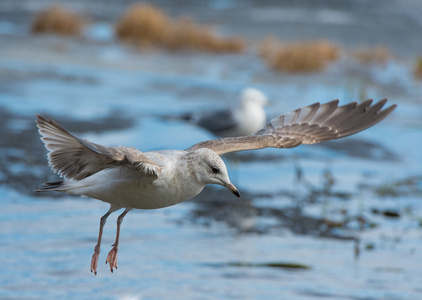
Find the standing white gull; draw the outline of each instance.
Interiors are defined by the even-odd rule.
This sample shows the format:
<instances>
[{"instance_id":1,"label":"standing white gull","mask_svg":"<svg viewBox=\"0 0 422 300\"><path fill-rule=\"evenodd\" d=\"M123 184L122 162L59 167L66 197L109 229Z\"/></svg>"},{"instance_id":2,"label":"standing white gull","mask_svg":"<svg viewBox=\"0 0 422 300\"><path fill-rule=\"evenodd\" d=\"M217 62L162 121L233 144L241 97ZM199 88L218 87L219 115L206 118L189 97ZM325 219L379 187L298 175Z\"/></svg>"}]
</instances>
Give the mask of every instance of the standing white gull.
<instances>
[{"instance_id":1,"label":"standing white gull","mask_svg":"<svg viewBox=\"0 0 422 300\"><path fill-rule=\"evenodd\" d=\"M211 132L216 136L221 137L230 137L250 135L261 129L266 123L266 114L263 107L268 103L266 96L258 89L249 87L242 90L240 97L235 106L224 110L204 112L200 113L189 113L182 116L182 119L205 129Z\"/></svg>"},{"instance_id":2,"label":"standing white gull","mask_svg":"<svg viewBox=\"0 0 422 300\"><path fill-rule=\"evenodd\" d=\"M117 218L117 230L115 242L106 259L112 272L117 266L117 254L119 246L120 225L125 215L132 209L155 209L170 206L187 200L200 193L206 184L218 184L227 188L238 197L240 197L238 190L230 181L225 164L219 155L231 152L267 148L290 148L305 144L312 144L348 136L361 131L379 122L395 109L396 104L382 110L387 98L371 106L372 100L366 100L360 104L352 103L338 107L338 99L321 105L317 103L273 119L263 128L253 135L238 137L231 137L205 141L194 145L186 150L170 150L142 152L132 147L105 147L74 136L47 115L37 115L36 122L48 153L49 166L65 180L46 183L35 191L58 191L76 195L84 195L110 203L110 209L101 219L98 239L91 262L91 272L97 273L97 266L100 250L103 228L107 218L114 211L125 208L124 212Z\"/></svg>"}]
</instances>

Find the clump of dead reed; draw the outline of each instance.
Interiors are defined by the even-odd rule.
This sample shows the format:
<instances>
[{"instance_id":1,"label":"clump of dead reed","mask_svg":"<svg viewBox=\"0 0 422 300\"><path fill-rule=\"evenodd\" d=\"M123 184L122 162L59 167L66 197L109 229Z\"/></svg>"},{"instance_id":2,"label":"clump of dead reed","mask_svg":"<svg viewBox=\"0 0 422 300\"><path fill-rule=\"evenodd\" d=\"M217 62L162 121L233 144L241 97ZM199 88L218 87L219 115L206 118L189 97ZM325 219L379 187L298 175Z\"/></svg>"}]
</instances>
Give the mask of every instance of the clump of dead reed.
<instances>
[{"instance_id":1,"label":"clump of dead reed","mask_svg":"<svg viewBox=\"0 0 422 300\"><path fill-rule=\"evenodd\" d=\"M240 38L223 38L216 36L214 32L208 27L199 25L189 18L183 18L172 22L171 29L165 39L164 45L171 50L176 50L193 49L206 52L223 53L238 53L242 51L244 47L244 41Z\"/></svg>"},{"instance_id":2,"label":"clump of dead reed","mask_svg":"<svg viewBox=\"0 0 422 300\"><path fill-rule=\"evenodd\" d=\"M309 41L301 42L283 43L274 38L266 38L260 45L259 50L259 54L266 62L268 66L278 71L292 73L323 71L330 63L336 61L340 56L340 47L337 46L328 41L324 40Z\"/></svg>"},{"instance_id":3,"label":"clump of dead reed","mask_svg":"<svg viewBox=\"0 0 422 300\"><path fill-rule=\"evenodd\" d=\"M358 62L366 64L368 63L383 64L384 64L393 56L391 52L384 46L379 45L371 48L362 48L357 50L352 53L352 55Z\"/></svg>"},{"instance_id":4,"label":"clump of dead reed","mask_svg":"<svg viewBox=\"0 0 422 300\"><path fill-rule=\"evenodd\" d=\"M62 6L55 5L48 8L40 12L35 18L31 25L31 32L37 34L54 34L72 36L76 36L80 35L85 24L86 20L82 17L76 13Z\"/></svg>"},{"instance_id":5,"label":"clump of dead reed","mask_svg":"<svg viewBox=\"0 0 422 300\"><path fill-rule=\"evenodd\" d=\"M135 4L129 8L117 23L115 27L115 31L118 38L130 42L136 43L147 46L163 43L169 27L170 25L170 20L163 12L154 6L147 4Z\"/></svg>"},{"instance_id":6,"label":"clump of dead reed","mask_svg":"<svg viewBox=\"0 0 422 300\"><path fill-rule=\"evenodd\" d=\"M414 76L419 79L422 79L422 57L419 57L416 62L414 70Z\"/></svg>"},{"instance_id":7,"label":"clump of dead reed","mask_svg":"<svg viewBox=\"0 0 422 300\"><path fill-rule=\"evenodd\" d=\"M120 39L142 47L147 46L160 47L175 51L191 49L200 51L222 53L220 52L237 53L242 51L245 45L244 39L236 38L223 38L218 36L208 27L196 23L192 20L188 18L173 20L161 10L153 5L138 3L130 7L117 23L115 29L116 35Z\"/></svg>"}]
</instances>

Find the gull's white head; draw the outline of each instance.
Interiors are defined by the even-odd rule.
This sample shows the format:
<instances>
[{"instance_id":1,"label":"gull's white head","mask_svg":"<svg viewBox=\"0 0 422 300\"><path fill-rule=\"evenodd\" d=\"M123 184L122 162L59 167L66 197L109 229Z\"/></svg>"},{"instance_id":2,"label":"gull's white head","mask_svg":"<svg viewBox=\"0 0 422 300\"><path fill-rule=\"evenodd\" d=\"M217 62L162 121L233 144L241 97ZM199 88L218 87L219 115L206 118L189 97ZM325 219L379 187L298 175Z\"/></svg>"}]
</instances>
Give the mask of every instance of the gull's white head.
<instances>
[{"instance_id":1,"label":"gull's white head","mask_svg":"<svg viewBox=\"0 0 422 300\"><path fill-rule=\"evenodd\" d=\"M194 163L194 169L197 180L201 183L206 184L215 184L223 186L230 190L233 194L240 198L240 195L237 189L230 181L225 163L221 158L221 157L211 150L206 148L200 148L191 153Z\"/></svg>"},{"instance_id":2,"label":"gull's white head","mask_svg":"<svg viewBox=\"0 0 422 300\"><path fill-rule=\"evenodd\" d=\"M244 105L248 105L250 103L257 104L255 105L265 106L268 102L267 98L264 93L259 90L258 89L249 87L250 88L245 88L241 93L240 103Z\"/></svg>"}]
</instances>

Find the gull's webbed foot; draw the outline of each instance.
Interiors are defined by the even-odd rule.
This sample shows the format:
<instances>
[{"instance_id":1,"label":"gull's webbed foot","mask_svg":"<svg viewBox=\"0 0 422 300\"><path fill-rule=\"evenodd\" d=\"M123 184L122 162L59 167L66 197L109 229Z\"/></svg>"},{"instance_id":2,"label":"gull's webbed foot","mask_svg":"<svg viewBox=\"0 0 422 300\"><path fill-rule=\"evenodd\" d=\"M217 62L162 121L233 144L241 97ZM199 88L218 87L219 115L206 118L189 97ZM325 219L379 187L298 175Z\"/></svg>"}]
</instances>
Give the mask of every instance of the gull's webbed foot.
<instances>
[{"instance_id":1,"label":"gull's webbed foot","mask_svg":"<svg viewBox=\"0 0 422 300\"><path fill-rule=\"evenodd\" d=\"M108 254L107 258L106 259L106 264L109 263L110 269L110 270L113 274L113 270L114 268L117 269L117 260L118 246L114 245L113 246L113 247Z\"/></svg>"},{"instance_id":2,"label":"gull's webbed foot","mask_svg":"<svg viewBox=\"0 0 422 300\"><path fill-rule=\"evenodd\" d=\"M98 262L100 251L95 250L94 254L92 255L91 266L91 274L93 271L94 275L97 275L97 270Z\"/></svg>"}]
</instances>

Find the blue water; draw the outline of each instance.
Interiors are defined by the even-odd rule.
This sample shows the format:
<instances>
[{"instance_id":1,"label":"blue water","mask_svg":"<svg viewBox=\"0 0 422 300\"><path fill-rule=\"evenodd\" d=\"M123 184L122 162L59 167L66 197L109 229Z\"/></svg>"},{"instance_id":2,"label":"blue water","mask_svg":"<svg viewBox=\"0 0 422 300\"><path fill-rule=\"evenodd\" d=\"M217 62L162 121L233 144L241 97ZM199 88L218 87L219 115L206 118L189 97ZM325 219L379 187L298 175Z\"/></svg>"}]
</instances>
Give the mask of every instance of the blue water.
<instances>
[{"instance_id":1,"label":"blue water","mask_svg":"<svg viewBox=\"0 0 422 300\"><path fill-rule=\"evenodd\" d=\"M6 46L0 49L0 110L12 116L1 130L10 132L10 142L4 141L0 150L3 160L0 171L1 208L0 213L0 299L347 299L417 299L422 297L421 181L422 147L422 85L412 77L408 61L392 61L388 66L368 66L367 74L358 76L350 70L349 62L340 63L324 73L305 76L277 74L267 69L261 60L252 54L234 56L191 53L174 54L161 51L138 52L113 42L104 24L92 30L91 35L99 34L99 39L75 40L52 37L31 37L21 30L13 35L13 27L3 23L0 39ZM372 142L380 147L369 157L350 156L347 152L319 146L302 146L291 150L271 149L257 151L255 160L236 163L226 158L230 175L240 190L257 196L250 201L254 206L279 208L295 206L295 199L284 195L288 192L307 196L307 189L296 182L295 167L299 164L307 181L317 188L324 183L324 170L330 170L335 179L334 190L351 194L348 200L331 197L305 204L302 211L308 216L338 220L344 218L342 211L351 216L359 215L376 223L375 227L362 229L356 219L338 232L360 239L360 255L356 259L354 239L321 238L312 234L295 234L291 228L280 226L262 233L242 233L223 222L212 220L205 226L191 217L202 197L161 210L130 212L123 221L117 271L112 274L103 262L114 241L117 212L109 218L105 227L97 277L90 273L90 262L97 236L100 217L107 211L109 205L92 199L67 196L34 195L31 191L48 178L47 163L38 138L15 145L12 140L20 133L33 130L30 137L37 136L33 119L36 113L46 112L76 128L82 122L93 122L115 115L120 120L129 120L131 125L121 128L115 123L102 130L82 130L78 135L97 143L110 146L131 145L143 151L158 149L184 149L199 141L214 138L207 131L176 120L163 120L158 116L226 107L246 86L255 86L267 94L271 103L266 109L270 117L319 101L323 102L338 98L344 103L360 99L361 95L376 99L389 96L390 102L398 104L398 109L383 122L351 139ZM281 223L276 218L246 214L238 220L244 229ZM255 263L278 262L297 263L309 266L308 270L234 266L233 262ZM382 197L373 190L377 187L395 187L397 182L417 177L415 184L402 186L400 195ZM400 218L389 218L372 213L372 208L398 210ZM396 159L379 159L376 154L387 148ZM11 177L16 181L25 180L25 187L13 184ZM268 155L281 157L274 160L265 159ZM66 51L57 51L63 44Z\"/></svg>"}]
</instances>

